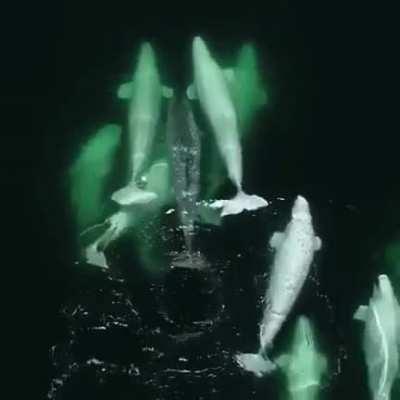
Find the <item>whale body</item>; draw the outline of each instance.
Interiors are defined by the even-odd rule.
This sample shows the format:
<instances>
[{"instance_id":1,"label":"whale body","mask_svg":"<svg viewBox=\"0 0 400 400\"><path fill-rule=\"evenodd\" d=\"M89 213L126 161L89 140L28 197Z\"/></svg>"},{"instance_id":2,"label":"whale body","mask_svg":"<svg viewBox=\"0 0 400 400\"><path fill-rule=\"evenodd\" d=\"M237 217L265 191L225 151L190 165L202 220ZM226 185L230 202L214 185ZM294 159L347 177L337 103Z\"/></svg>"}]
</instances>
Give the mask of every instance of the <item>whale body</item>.
<instances>
[{"instance_id":1,"label":"whale body","mask_svg":"<svg viewBox=\"0 0 400 400\"><path fill-rule=\"evenodd\" d=\"M123 206L150 202L156 198L156 193L138 187L140 176L149 166L151 152L159 120L160 114L162 96L168 97L172 97L172 90L162 86L156 63L154 51L149 43L144 43L141 47L138 62L131 82L126 83L120 86L118 93L119 98L129 100L128 122L129 138L131 175L127 186L118 190L112 194L112 199L119 204Z\"/></svg>"},{"instance_id":2,"label":"whale body","mask_svg":"<svg viewBox=\"0 0 400 400\"><path fill-rule=\"evenodd\" d=\"M199 37L195 37L193 41L193 46L192 50L194 71L194 83L188 89L187 94L190 99L198 98L202 109L210 122L217 144L219 150L227 169L229 178L236 188L237 192L236 196L232 199L228 200L218 200L213 203L213 207L222 209L221 215L237 214L245 210L254 210L268 205L268 202L259 196L246 194L242 188L242 152L240 143L239 130L237 116L230 91L226 79L230 77L225 75L221 69L212 57L203 40Z\"/></svg>"},{"instance_id":3,"label":"whale body","mask_svg":"<svg viewBox=\"0 0 400 400\"><path fill-rule=\"evenodd\" d=\"M321 248L321 239L314 234L311 216L308 203L304 197L298 195L292 209L292 217L284 232L275 232L270 240L270 246L275 249L275 254L270 278L265 295L265 307L260 325L259 338L260 345L258 354L247 353L236 355L237 361L243 368L260 376L275 369L275 364L267 358L267 354L273 345L273 341L281 328L292 308L301 290L308 275L315 252Z\"/></svg>"},{"instance_id":4,"label":"whale body","mask_svg":"<svg viewBox=\"0 0 400 400\"><path fill-rule=\"evenodd\" d=\"M394 294L391 283L387 275L379 275L378 280L378 284L374 286L373 293L368 306L360 306L354 314L354 319L364 322L363 347L367 366L369 387L372 396L374 400L389 400L393 383L399 371L400 329L400 306Z\"/></svg>"}]
</instances>

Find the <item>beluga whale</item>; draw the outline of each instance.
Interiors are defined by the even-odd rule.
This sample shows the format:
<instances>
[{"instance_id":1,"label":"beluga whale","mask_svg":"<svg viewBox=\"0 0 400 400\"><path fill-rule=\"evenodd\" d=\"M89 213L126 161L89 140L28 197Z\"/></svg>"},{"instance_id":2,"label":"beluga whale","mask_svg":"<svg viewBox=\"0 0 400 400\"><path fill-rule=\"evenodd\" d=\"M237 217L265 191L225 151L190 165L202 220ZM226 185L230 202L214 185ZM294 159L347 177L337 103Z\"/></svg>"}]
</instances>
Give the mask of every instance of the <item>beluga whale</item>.
<instances>
[{"instance_id":1,"label":"beluga whale","mask_svg":"<svg viewBox=\"0 0 400 400\"><path fill-rule=\"evenodd\" d=\"M354 319L364 322L363 346L368 372L368 380L370 392L374 400L389 400L391 397L392 386L394 381L399 375L400 325L400 307L395 295L390 281L387 275L379 275L378 280L378 284L374 286L373 294L367 306L361 305L354 314Z\"/></svg>"},{"instance_id":2,"label":"beluga whale","mask_svg":"<svg viewBox=\"0 0 400 400\"><path fill-rule=\"evenodd\" d=\"M153 144L159 122L162 96L169 98L174 94L171 89L162 86L156 63L156 60L153 48L149 43L145 42L140 49L137 65L131 81L120 86L118 90L118 98L129 100L128 123L130 158L130 178L127 185L112 194L112 199L122 206L128 206L134 204L145 204L152 201L156 198L156 194L152 192L139 187L141 182L141 175L149 166Z\"/></svg>"},{"instance_id":3,"label":"beluga whale","mask_svg":"<svg viewBox=\"0 0 400 400\"><path fill-rule=\"evenodd\" d=\"M206 46L205 42L199 37L195 37L193 41L192 52L194 71L194 83L188 87L187 96L192 99L198 98L200 105L210 124L216 140L218 148L227 169L229 178L236 188L237 193L232 199L215 201L210 205L215 208L221 208L221 216L241 213L244 210L255 210L268 205L266 200L258 196L245 193L242 187L243 170L242 161L242 151L240 141L238 120L228 81L233 78L230 70L224 73L212 56Z\"/></svg>"},{"instance_id":4,"label":"beluga whale","mask_svg":"<svg viewBox=\"0 0 400 400\"><path fill-rule=\"evenodd\" d=\"M265 304L263 315L260 325L259 336L259 353L244 353L236 355L236 360L245 370L253 372L256 376L261 376L274 370L276 366L274 362L269 359L267 354L271 349L275 338L289 314L301 290L308 275L315 252L321 248L321 240L314 233L308 201L303 196L297 196L292 209L291 219L283 232L275 232L270 239L270 245L275 251L270 280L269 280L264 300Z\"/></svg>"}]
</instances>

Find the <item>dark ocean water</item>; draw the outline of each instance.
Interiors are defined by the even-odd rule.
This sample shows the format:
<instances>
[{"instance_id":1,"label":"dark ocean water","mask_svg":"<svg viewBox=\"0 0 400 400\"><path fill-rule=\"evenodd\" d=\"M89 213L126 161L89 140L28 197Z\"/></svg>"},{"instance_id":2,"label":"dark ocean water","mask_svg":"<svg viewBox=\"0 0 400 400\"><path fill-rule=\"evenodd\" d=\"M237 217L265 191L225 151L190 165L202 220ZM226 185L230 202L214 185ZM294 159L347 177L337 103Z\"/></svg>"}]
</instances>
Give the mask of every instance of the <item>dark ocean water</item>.
<instances>
[{"instance_id":1,"label":"dark ocean water","mask_svg":"<svg viewBox=\"0 0 400 400\"><path fill-rule=\"evenodd\" d=\"M267 245L270 234L287 224L291 202L300 193L310 201L316 231L323 241L323 249L316 257L309 280L275 348L283 348L297 315L302 313L313 317L322 349L329 358L329 376L321 393L328 399L340 396L369 399L358 326L351 319L356 306L367 301L376 275L384 271L380 259L383 247L400 231L400 191L396 145L389 121L391 99L376 93L385 73L377 67L384 61L385 41L373 45L376 31L352 10L282 1L266 5L266 10L247 8L236 14L226 12L189 14L180 8L141 13L131 5L122 7L51 5L19 13L18 28L9 24L3 105L15 105L10 126L3 132L7 145L20 151L7 153L4 158L12 167L4 182L10 192L21 188L16 214L22 223L15 224L15 214L5 215L12 228L9 235L19 239L16 247L7 249L21 279L18 292L27 296L12 296L21 307L16 319L21 323L19 346L28 349L17 361L18 381L29 382L30 398L79 399L139 398L144 399L237 399L280 398L283 382L279 374L259 381L240 371L231 358L234 352L257 349L257 325L262 307L261 302L271 257ZM127 75L139 43L149 39L156 48L161 70L168 84L183 92L190 80L190 41L195 34L201 34L221 59L233 59L240 44L249 40L257 46L270 96L270 104L260 113L244 149L245 188L272 201L272 205L261 212L226 219L221 227L201 230L199 241L212 266L208 273L170 271L167 266L155 277L140 266L128 236L112 246L112 269L108 274L81 263L77 265L76 234L68 204L66 171L80 144L93 130L104 123L125 121L125 111L115 99L115 88ZM174 238L159 236L168 250L175 248ZM162 226L169 228L175 222L162 215Z\"/></svg>"},{"instance_id":2,"label":"dark ocean water","mask_svg":"<svg viewBox=\"0 0 400 400\"><path fill-rule=\"evenodd\" d=\"M135 259L134 251L128 250L133 241L123 240L110 251L111 272L104 272L85 264L75 264L70 278L74 287L69 290L59 316L57 334L50 352L53 378L49 395L51 399L93 398L106 399L113 396L123 399L135 394L144 399L229 398L240 399L283 398L285 380L278 374L262 379L256 379L240 370L233 360L234 354L241 351L254 351L258 346L258 324L262 309L262 300L272 255L265 243L274 231L282 229L289 215L291 200L277 199L266 209L256 213L227 218L221 227L203 228L199 234L201 247L211 264L210 271L170 270L168 253L165 258L165 269L155 278ZM323 250L316 256L310 276L292 314L275 343L275 355L285 349L295 318L302 314L312 319L316 326L321 351L329 358L329 371L323 382L322 398L333 399L340 395L355 396L361 399L368 399L365 370L360 345L360 328L351 320L355 308L369 296L370 286L378 271L363 254L366 237L364 231L364 211L352 205L338 205L332 202L312 202L312 209L317 232L323 241ZM166 250L175 247L176 235L162 235ZM162 220L166 226L171 224L167 217ZM354 243L354 236L364 240Z\"/></svg>"}]
</instances>

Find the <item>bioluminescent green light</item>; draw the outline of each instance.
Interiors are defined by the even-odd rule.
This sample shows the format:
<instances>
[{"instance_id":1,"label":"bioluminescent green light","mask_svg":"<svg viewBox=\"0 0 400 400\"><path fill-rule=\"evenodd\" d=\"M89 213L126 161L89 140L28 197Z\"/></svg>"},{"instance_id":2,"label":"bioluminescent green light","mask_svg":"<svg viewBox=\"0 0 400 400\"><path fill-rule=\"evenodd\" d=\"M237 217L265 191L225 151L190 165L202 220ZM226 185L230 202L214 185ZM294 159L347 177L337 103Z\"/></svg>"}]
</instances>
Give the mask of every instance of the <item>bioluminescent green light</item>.
<instances>
[{"instance_id":1,"label":"bioluminescent green light","mask_svg":"<svg viewBox=\"0 0 400 400\"><path fill-rule=\"evenodd\" d=\"M256 52L254 46L250 44L246 44L240 50L236 67L234 69L232 89L233 97L240 125L241 125L241 134L247 133L253 122L256 113L267 101L267 96L263 88Z\"/></svg>"},{"instance_id":2,"label":"bioluminescent green light","mask_svg":"<svg viewBox=\"0 0 400 400\"><path fill-rule=\"evenodd\" d=\"M327 373L327 358L320 353L316 341L316 337L314 328L310 320L304 316L300 316L296 323L290 350L287 354L280 356L276 361L286 377L288 400L314 400L318 399L322 377Z\"/></svg>"},{"instance_id":3,"label":"bioluminescent green light","mask_svg":"<svg viewBox=\"0 0 400 400\"><path fill-rule=\"evenodd\" d=\"M97 131L81 148L78 157L73 163L69 170L70 198L71 203L76 222L79 230L85 229L90 225L96 223L102 215L104 208L105 195L104 191L108 175L112 168L115 154L120 141L121 133L121 129L118 125L112 124L108 124Z\"/></svg>"}]
</instances>

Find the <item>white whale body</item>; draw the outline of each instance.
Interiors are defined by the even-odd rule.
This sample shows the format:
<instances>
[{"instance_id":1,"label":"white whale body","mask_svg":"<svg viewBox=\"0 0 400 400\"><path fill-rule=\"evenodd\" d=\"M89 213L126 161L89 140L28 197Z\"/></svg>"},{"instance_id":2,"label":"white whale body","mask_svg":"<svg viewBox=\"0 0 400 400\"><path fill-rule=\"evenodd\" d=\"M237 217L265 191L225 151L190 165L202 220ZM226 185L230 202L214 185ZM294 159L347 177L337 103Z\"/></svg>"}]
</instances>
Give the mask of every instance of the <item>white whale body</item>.
<instances>
[{"instance_id":1,"label":"white whale body","mask_svg":"<svg viewBox=\"0 0 400 400\"><path fill-rule=\"evenodd\" d=\"M259 376L274 370L276 366L267 356L268 351L272 348L273 342L291 310L299 294L308 275L315 252L321 248L321 240L314 233L311 216L308 203L304 197L298 195L292 209L292 217L284 232L275 232L270 240L270 244L275 250L275 254L270 278L265 295L265 307L259 333L259 353L248 353L236 355L237 362L245 369Z\"/></svg>"},{"instance_id":2,"label":"white whale body","mask_svg":"<svg viewBox=\"0 0 400 400\"><path fill-rule=\"evenodd\" d=\"M162 86L156 63L154 51L149 43L144 43L141 47L138 61L135 72L131 81L120 86L118 93L119 98L129 100L129 109L128 120L131 176L127 185L112 194L112 199L119 204L123 206L128 206L134 204L144 204L153 200L157 197L155 193L138 187L137 185L140 180L140 175L148 168L154 140L159 121L162 96L168 97L172 97L172 90Z\"/></svg>"},{"instance_id":3,"label":"white whale body","mask_svg":"<svg viewBox=\"0 0 400 400\"><path fill-rule=\"evenodd\" d=\"M368 381L371 394L374 400L389 400L391 397L391 391L393 383L399 371L400 329L400 306L394 294L392 286L388 276L384 275L379 275L378 280L378 285L374 286L373 293L368 306L361 305L354 314L354 319L364 322L363 346L368 372Z\"/></svg>"},{"instance_id":4,"label":"white whale body","mask_svg":"<svg viewBox=\"0 0 400 400\"><path fill-rule=\"evenodd\" d=\"M229 200L218 200L211 205L216 208L222 208L221 215L237 214L245 210L255 210L259 208L267 206L268 202L259 196L246 194L242 188L242 151L241 149L237 116L230 91L227 82L231 74L224 74L221 69L210 54L203 40L199 37L195 37L193 41L193 46L192 50L194 70L194 82L188 89L187 94L190 99L198 98L202 109L209 121L216 139L218 148L226 166L229 178L235 186L238 194L233 198Z\"/></svg>"}]
</instances>

